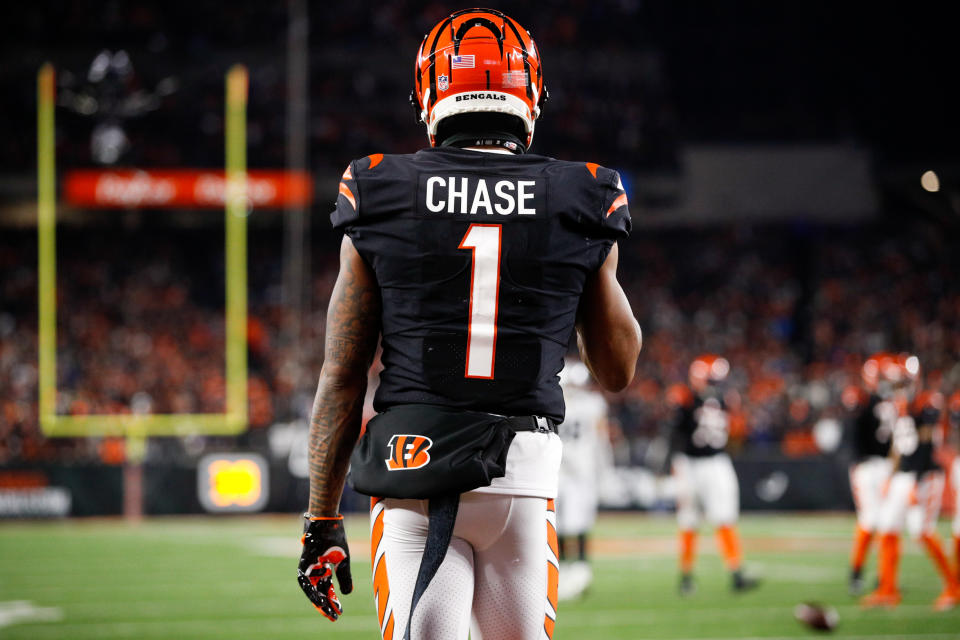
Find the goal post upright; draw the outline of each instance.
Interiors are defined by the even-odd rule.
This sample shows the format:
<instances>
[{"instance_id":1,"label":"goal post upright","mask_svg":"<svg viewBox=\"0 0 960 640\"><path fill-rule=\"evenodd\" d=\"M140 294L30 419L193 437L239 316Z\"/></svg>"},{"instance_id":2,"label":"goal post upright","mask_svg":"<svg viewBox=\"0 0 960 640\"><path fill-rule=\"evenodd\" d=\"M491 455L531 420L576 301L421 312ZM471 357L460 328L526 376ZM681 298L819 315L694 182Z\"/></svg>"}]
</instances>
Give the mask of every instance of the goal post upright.
<instances>
[{"instance_id":1,"label":"goal post upright","mask_svg":"<svg viewBox=\"0 0 960 640\"><path fill-rule=\"evenodd\" d=\"M226 78L225 175L226 179L225 222L226 337L225 341L226 363L226 421L235 424L242 430L246 428L247 416L247 223L248 209L246 163L246 116L248 89L248 71L241 65L236 65L228 71Z\"/></svg>"},{"instance_id":2,"label":"goal post upright","mask_svg":"<svg viewBox=\"0 0 960 640\"><path fill-rule=\"evenodd\" d=\"M54 119L55 86L53 65L48 62L40 68L37 78L37 142L38 232L38 412L41 425L44 429L52 428L56 415L56 245L55 241L56 207Z\"/></svg>"},{"instance_id":3,"label":"goal post upright","mask_svg":"<svg viewBox=\"0 0 960 640\"><path fill-rule=\"evenodd\" d=\"M247 355L247 220L249 209L247 194L246 127L248 72L244 66L235 64L226 75L225 98L225 276L225 374L226 400L224 413L57 415L57 338L56 273L56 184L54 119L55 103L54 67L47 62L39 69L37 82L38 230L38 408L40 428L46 437L126 436L133 456L143 451L143 438L153 436L214 435L236 435L248 429Z\"/></svg>"}]
</instances>

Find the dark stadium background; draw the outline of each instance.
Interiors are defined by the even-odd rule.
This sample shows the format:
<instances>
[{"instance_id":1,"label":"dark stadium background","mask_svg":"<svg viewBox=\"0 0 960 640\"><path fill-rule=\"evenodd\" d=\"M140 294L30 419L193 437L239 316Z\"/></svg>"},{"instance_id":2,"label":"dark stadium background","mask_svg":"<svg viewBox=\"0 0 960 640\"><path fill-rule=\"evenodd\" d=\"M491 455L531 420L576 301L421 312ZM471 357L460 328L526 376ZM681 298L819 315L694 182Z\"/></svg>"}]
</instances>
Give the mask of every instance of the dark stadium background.
<instances>
[{"instance_id":1,"label":"dark stadium background","mask_svg":"<svg viewBox=\"0 0 960 640\"><path fill-rule=\"evenodd\" d=\"M858 382L862 359L880 348L918 353L927 385L950 393L960 385L960 274L954 36L942 8L926 4L733 3L603 0L496 4L531 29L541 49L550 99L537 126L534 152L601 163L623 173L636 231L623 245L620 275L646 335L636 380L625 393L611 397L616 462L622 469L659 471L666 388L685 379L689 359L707 349L727 356L744 405L733 426L732 445L748 508L847 508L843 451L822 451L812 434L818 421L844 419L841 390ZM327 219L340 173L351 159L373 153L410 152L425 145L424 133L407 102L416 49L425 30L457 6L440 2L16 2L4 6L0 75L0 477L13 487L37 470L46 483L71 487L73 515L120 513L124 448L116 439L45 439L39 430L37 409L36 72L48 60L58 70L57 167L215 168L223 166L223 75L238 62L250 69L248 155L250 168L283 168L298 160L288 141L299 137L317 194L304 222L282 211L255 210L249 220L249 432L236 438L151 439L145 457L146 513L199 512L194 473L203 453L257 450L268 457L274 486L267 509L294 512L306 503L306 482L291 474L281 435L306 420L321 363L325 306L335 275L337 242ZM209 211L103 210L58 209L58 409L59 413L223 412L223 218ZM305 13L305 128L289 133L290 17ZM114 163L98 163L90 152L93 129L106 121L120 125L130 142ZM90 63L104 49L127 53L132 70L123 80L88 81ZM138 90L151 98L131 112L116 106ZM921 175L930 169L939 175L939 192L922 189ZM779 474L786 473L788 490L763 494ZM632 496L618 506L658 507L656 501ZM91 112L68 97L85 93L98 101Z\"/></svg>"}]
</instances>

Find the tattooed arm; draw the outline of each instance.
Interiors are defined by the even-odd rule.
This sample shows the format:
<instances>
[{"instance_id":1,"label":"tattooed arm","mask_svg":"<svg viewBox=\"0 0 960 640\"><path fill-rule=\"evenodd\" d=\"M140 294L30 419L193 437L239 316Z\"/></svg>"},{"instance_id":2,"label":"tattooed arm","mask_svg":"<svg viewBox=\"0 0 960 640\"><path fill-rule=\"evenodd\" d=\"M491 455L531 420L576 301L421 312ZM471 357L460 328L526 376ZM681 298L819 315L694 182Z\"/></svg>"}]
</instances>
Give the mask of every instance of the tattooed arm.
<instances>
[{"instance_id":1,"label":"tattooed arm","mask_svg":"<svg viewBox=\"0 0 960 640\"><path fill-rule=\"evenodd\" d=\"M336 516L351 453L360 432L362 411L367 383L367 374L376 350L380 327L380 294L372 271L359 255L349 237L344 237L340 254L340 271L330 300L327 315L325 355L312 412L309 440L310 489L309 512L317 516Z\"/></svg>"}]
</instances>

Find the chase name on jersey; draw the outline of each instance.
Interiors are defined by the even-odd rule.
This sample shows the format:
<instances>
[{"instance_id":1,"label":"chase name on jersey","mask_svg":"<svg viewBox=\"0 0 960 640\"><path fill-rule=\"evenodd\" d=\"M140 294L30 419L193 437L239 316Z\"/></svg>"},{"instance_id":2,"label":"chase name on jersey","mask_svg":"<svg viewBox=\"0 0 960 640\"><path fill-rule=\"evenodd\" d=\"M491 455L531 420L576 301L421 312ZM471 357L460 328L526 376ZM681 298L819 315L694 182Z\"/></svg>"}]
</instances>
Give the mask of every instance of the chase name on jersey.
<instances>
[{"instance_id":1,"label":"chase name on jersey","mask_svg":"<svg viewBox=\"0 0 960 640\"><path fill-rule=\"evenodd\" d=\"M427 218L446 214L487 217L515 216L530 217L536 216L544 201L542 181L532 178L493 176L431 175L422 173L420 181L419 213Z\"/></svg>"}]
</instances>

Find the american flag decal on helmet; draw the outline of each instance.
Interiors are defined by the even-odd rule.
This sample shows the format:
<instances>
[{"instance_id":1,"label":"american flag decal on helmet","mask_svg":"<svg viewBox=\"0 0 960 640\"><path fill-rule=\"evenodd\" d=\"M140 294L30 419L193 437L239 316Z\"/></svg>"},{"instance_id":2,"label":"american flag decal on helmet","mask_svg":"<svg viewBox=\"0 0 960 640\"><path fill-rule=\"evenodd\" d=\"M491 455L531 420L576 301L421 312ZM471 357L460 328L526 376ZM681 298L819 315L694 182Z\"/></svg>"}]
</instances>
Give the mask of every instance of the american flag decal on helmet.
<instances>
[{"instance_id":1,"label":"american flag decal on helmet","mask_svg":"<svg viewBox=\"0 0 960 640\"><path fill-rule=\"evenodd\" d=\"M467 55L456 55L452 57L451 64L451 69L471 69L475 67L475 57L472 53Z\"/></svg>"}]
</instances>

